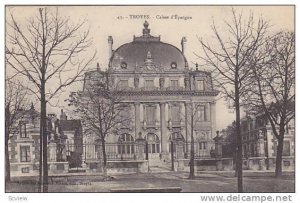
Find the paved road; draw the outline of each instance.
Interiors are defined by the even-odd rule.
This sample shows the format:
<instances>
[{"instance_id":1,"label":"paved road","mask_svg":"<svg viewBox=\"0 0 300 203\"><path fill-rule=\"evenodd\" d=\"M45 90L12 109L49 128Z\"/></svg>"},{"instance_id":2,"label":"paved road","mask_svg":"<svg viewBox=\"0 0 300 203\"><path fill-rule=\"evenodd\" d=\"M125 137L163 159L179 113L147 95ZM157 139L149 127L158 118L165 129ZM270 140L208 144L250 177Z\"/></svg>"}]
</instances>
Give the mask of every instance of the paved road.
<instances>
[{"instance_id":1,"label":"paved road","mask_svg":"<svg viewBox=\"0 0 300 203\"><path fill-rule=\"evenodd\" d=\"M237 188L236 179L235 177L226 177L216 174L199 174L195 180L188 180L188 173L166 172L162 173L115 175L113 180L109 181L103 181L101 177L79 177L81 178L73 177L68 179L68 181L61 179L55 180L53 183L49 185L49 192L109 192L110 189L131 188L175 187L181 187L183 192L236 192ZM273 177L244 177L244 192L293 192L295 191L294 187L295 183L293 176L284 176L284 177L277 179ZM9 184L7 188L7 192L34 192L34 183L26 181L21 181L23 182Z\"/></svg>"}]
</instances>

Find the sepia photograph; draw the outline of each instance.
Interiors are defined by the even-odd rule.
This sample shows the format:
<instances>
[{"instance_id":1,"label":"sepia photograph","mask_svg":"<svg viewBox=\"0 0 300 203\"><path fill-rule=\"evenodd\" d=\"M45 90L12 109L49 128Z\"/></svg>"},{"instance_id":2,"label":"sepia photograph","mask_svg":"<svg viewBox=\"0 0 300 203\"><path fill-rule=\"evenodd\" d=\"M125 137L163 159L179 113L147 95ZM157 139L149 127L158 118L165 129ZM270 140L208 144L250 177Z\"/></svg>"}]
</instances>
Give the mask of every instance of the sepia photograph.
<instances>
[{"instance_id":1,"label":"sepia photograph","mask_svg":"<svg viewBox=\"0 0 300 203\"><path fill-rule=\"evenodd\" d=\"M5 5L4 19L5 111L4 161L5 167L5 193L295 193L295 5ZM292 201L287 196L275 196L274 202Z\"/></svg>"}]
</instances>

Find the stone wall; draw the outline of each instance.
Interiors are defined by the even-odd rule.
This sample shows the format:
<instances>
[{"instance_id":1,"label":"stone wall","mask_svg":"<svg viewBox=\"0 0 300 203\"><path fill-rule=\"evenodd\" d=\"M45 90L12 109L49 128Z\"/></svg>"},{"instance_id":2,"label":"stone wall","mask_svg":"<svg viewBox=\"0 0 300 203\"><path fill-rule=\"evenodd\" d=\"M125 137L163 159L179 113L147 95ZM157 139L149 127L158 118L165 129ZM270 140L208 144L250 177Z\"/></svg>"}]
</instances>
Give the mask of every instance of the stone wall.
<instances>
[{"instance_id":1,"label":"stone wall","mask_svg":"<svg viewBox=\"0 0 300 203\"><path fill-rule=\"evenodd\" d=\"M219 159L211 159L195 160L195 171L231 171L235 170L235 164L232 158L223 158ZM273 158L269 158L269 165L267 168L267 160L260 157L251 157L253 158L243 159L243 170L268 171L267 170L275 171L276 160L273 156ZM285 171L294 171L295 169L295 164L294 157L283 157L282 168ZM183 159L181 160L176 160L175 164L175 171L185 171L189 171L189 164L190 160L188 159ZM185 167L181 170L176 169L177 163L178 161L182 161Z\"/></svg>"}]
</instances>

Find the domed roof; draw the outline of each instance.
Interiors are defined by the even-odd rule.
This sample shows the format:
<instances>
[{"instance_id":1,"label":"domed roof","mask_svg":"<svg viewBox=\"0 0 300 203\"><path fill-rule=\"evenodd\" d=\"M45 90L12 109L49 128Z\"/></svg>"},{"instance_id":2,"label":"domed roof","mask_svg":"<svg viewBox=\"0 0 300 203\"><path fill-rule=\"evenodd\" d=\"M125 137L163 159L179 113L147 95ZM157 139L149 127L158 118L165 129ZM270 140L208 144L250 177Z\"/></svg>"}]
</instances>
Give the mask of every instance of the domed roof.
<instances>
[{"instance_id":1,"label":"domed roof","mask_svg":"<svg viewBox=\"0 0 300 203\"><path fill-rule=\"evenodd\" d=\"M117 49L114 52L110 60L110 67L125 69L129 70L133 70L138 67L152 65L158 68L161 68L165 70L172 69L184 69L187 65L186 59L181 51L176 47L170 44L164 43L160 41L160 37L154 37L150 35L150 29L148 29L148 25L147 20L144 24L143 35L140 37L134 37L133 42L127 43L122 45Z\"/></svg>"}]
</instances>

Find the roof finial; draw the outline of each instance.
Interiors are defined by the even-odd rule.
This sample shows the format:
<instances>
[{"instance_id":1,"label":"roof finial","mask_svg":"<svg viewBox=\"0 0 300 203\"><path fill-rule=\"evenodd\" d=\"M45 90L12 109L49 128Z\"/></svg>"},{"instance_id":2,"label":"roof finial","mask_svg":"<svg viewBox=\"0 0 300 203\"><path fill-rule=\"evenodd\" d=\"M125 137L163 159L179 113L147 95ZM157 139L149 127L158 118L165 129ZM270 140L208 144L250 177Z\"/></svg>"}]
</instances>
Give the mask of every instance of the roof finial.
<instances>
[{"instance_id":1,"label":"roof finial","mask_svg":"<svg viewBox=\"0 0 300 203\"><path fill-rule=\"evenodd\" d=\"M152 59L151 52L149 50L147 53L147 59Z\"/></svg>"},{"instance_id":2,"label":"roof finial","mask_svg":"<svg viewBox=\"0 0 300 203\"><path fill-rule=\"evenodd\" d=\"M147 29L149 25L149 24L145 19L144 25L143 23L144 27L145 28Z\"/></svg>"},{"instance_id":3,"label":"roof finial","mask_svg":"<svg viewBox=\"0 0 300 203\"><path fill-rule=\"evenodd\" d=\"M150 29L148 29L149 24L146 20L143 25L144 25L143 34L143 36L149 36L150 34Z\"/></svg>"},{"instance_id":4,"label":"roof finial","mask_svg":"<svg viewBox=\"0 0 300 203\"><path fill-rule=\"evenodd\" d=\"M31 108L29 109L34 110L34 106L32 101L31 106Z\"/></svg>"}]
</instances>

